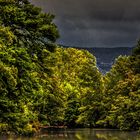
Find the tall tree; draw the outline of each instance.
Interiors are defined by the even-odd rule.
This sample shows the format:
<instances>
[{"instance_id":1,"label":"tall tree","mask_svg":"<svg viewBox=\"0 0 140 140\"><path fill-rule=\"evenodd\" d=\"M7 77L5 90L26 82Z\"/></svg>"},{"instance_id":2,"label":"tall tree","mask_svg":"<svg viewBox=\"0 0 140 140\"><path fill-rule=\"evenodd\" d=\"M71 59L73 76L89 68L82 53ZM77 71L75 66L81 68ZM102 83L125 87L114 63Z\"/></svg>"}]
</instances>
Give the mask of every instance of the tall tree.
<instances>
[{"instance_id":1,"label":"tall tree","mask_svg":"<svg viewBox=\"0 0 140 140\"><path fill-rule=\"evenodd\" d=\"M140 97L140 92L139 94L140 86L140 81L139 60L140 62L139 55L139 45L138 45L134 52L131 56L120 56L116 61L109 73L105 76L105 99L104 97L103 101L105 104L106 111L106 115L102 119L98 121L98 124L100 124L106 127L117 128L125 130L138 130L140 125L140 120L138 116L139 116L140 112L139 113L140 107L140 103L139 105Z\"/></svg>"},{"instance_id":2,"label":"tall tree","mask_svg":"<svg viewBox=\"0 0 140 140\"><path fill-rule=\"evenodd\" d=\"M26 47L30 47L35 45L37 47L45 45L49 41L54 42L59 36L59 34L56 25L52 22L54 18L54 15L43 13L42 13L40 8L36 7L33 5L27 0L0 0L0 25L5 27L9 27L10 29L14 34L17 37L15 41L19 43L18 44Z\"/></svg>"}]
</instances>

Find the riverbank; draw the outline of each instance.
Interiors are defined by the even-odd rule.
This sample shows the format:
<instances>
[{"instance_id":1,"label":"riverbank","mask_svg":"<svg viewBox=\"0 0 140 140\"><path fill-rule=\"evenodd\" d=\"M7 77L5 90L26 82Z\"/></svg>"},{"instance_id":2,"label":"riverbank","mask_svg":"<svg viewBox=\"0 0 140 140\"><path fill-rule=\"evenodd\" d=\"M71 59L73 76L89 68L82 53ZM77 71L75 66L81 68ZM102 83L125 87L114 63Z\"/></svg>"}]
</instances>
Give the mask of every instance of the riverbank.
<instances>
[{"instance_id":1,"label":"riverbank","mask_svg":"<svg viewBox=\"0 0 140 140\"><path fill-rule=\"evenodd\" d=\"M122 140L126 139L133 140L138 140L140 139L140 135L135 131L131 132L126 131L122 131L113 129L96 129L83 128L79 129L68 129L62 130L62 128L59 132L59 130L55 131L51 130L52 131L44 131L39 133L39 134L32 137L10 136L0 136L0 139L3 140L36 140L40 140L44 139L53 140L55 139L60 140L91 140L95 139L102 140L111 140L115 139Z\"/></svg>"}]
</instances>

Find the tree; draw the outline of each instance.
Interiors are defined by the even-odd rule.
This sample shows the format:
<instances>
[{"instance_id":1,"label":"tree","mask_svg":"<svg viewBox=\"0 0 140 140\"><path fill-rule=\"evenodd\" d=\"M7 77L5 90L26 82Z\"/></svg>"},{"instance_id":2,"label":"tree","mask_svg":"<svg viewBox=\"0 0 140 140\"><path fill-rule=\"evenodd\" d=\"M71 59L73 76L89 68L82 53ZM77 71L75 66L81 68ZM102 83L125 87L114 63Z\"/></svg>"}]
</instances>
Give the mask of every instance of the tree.
<instances>
[{"instance_id":1,"label":"tree","mask_svg":"<svg viewBox=\"0 0 140 140\"><path fill-rule=\"evenodd\" d=\"M20 45L27 47L34 47L45 46L48 41L54 42L59 36L58 31L56 25L51 21L54 19L54 15L42 13L40 8L34 6L27 0L0 0L0 25L4 27L8 27L10 31L12 31L15 36L17 37L15 41Z\"/></svg>"},{"instance_id":2,"label":"tree","mask_svg":"<svg viewBox=\"0 0 140 140\"><path fill-rule=\"evenodd\" d=\"M39 111L35 109L35 105L37 97L39 97L45 93L45 89L43 89L43 84L40 83L40 76L42 72L45 76L46 71L42 71L46 68L44 67L42 68L41 56L43 49L50 47L52 42L54 42L59 35L56 25L52 21L55 16L48 14L42 14L41 9L32 5L26 0L0 0L0 61L0 87L1 85L0 106L1 104L0 113L2 114L0 118L0 132L8 133L12 132L20 134L27 134L39 131L38 130L38 126L41 125L38 121L39 117Z\"/></svg>"},{"instance_id":3,"label":"tree","mask_svg":"<svg viewBox=\"0 0 140 140\"><path fill-rule=\"evenodd\" d=\"M79 73L80 80L79 84L81 105L79 109L80 113L79 117L78 115L77 123L86 126L91 127L95 127L96 125L96 123L100 117L102 113L102 109L101 104L103 103L101 103L103 95L103 81L101 73L99 71L96 66L96 62L95 57L90 54L86 52L85 53L86 59L80 74Z\"/></svg>"},{"instance_id":4,"label":"tree","mask_svg":"<svg viewBox=\"0 0 140 140\"><path fill-rule=\"evenodd\" d=\"M140 125L140 121L138 115L139 117L140 111L139 113L140 108L139 103L140 99L139 92L139 86L140 88L139 82L140 76L137 70L138 66L138 64L135 58L135 62L134 60L134 56L127 56L129 57L124 56L120 56L116 61L109 73L105 76L105 97L103 100L104 104L105 102L106 114L103 119L99 120L97 123L106 127L117 128L124 130L138 130Z\"/></svg>"}]
</instances>

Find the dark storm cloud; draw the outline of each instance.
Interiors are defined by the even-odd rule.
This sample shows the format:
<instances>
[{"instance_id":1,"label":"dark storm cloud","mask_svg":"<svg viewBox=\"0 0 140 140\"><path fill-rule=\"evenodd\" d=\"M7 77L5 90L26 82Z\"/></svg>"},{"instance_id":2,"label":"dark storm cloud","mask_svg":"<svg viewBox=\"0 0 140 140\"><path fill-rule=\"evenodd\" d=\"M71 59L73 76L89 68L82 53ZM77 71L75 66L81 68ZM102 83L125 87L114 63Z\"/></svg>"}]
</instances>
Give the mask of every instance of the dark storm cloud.
<instances>
[{"instance_id":1,"label":"dark storm cloud","mask_svg":"<svg viewBox=\"0 0 140 140\"><path fill-rule=\"evenodd\" d=\"M86 47L126 47L133 46L138 38L140 37L140 0L31 0L32 2L33 3L43 8L44 11L52 13L56 15L55 22L59 28L61 37L58 41L60 43L67 45L72 45Z\"/></svg>"}]
</instances>

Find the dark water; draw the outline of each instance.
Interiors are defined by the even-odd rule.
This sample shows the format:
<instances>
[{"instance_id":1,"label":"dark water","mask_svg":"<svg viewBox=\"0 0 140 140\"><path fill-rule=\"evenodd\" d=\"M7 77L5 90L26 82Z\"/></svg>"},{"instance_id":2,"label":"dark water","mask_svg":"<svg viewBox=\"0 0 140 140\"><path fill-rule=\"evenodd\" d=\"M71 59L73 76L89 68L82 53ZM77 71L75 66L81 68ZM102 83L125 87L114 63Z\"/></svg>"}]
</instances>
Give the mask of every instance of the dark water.
<instances>
[{"instance_id":1,"label":"dark water","mask_svg":"<svg viewBox=\"0 0 140 140\"><path fill-rule=\"evenodd\" d=\"M12 137L0 136L0 140L140 140L140 134L139 134L136 132L128 132L116 130L97 129L66 129L68 130L54 131L45 131L37 136L31 137Z\"/></svg>"}]
</instances>

